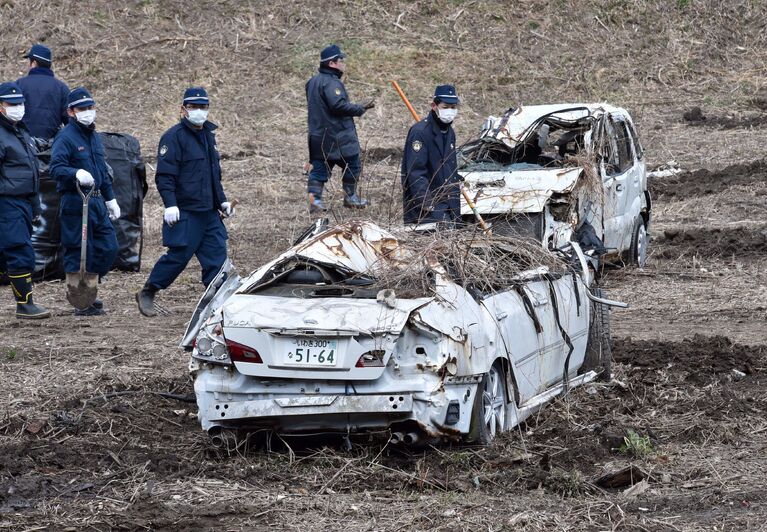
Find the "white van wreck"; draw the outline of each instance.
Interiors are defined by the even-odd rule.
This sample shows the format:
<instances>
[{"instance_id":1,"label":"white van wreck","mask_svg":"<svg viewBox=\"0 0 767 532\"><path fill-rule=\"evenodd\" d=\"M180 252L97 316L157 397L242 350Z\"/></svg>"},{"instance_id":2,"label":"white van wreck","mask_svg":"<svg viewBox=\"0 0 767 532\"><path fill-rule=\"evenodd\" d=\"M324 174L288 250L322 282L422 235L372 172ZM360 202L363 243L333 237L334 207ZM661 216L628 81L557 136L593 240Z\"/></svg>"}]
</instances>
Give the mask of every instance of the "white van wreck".
<instances>
[{"instance_id":1,"label":"white van wreck","mask_svg":"<svg viewBox=\"0 0 767 532\"><path fill-rule=\"evenodd\" d=\"M318 222L292 248L243 279L228 261L199 303L180 346L191 351L190 367L202 426L219 445L234 435L265 429L293 435L323 432L346 434L388 430L394 442L410 443L445 440L489 442L501 431L509 430L549 400L586 381L610 375L609 304L592 285L585 258L576 242L558 258L535 242L501 237L489 238L472 230L444 231L438 234L390 233L369 222L350 222L327 229Z\"/></svg>"},{"instance_id":2,"label":"white van wreck","mask_svg":"<svg viewBox=\"0 0 767 532\"><path fill-rule=\"evenodd\" d=\"M579 241L585 250L592 249L609 262L623 262L643 267L646 260L652 202L648 190L643 151L632 120L626 109L603 104L569 104L522 106L510 109L500 117L490 117L485 121L479 138L464 145L459 154L459 173L464 181L464 188L479 214L491 222L495 233L528 235L540 241L549 249L558 249L573 240ZM470 221L475 216L471 207L462 197L462 218Z\"/></svg>"}]
</instances>

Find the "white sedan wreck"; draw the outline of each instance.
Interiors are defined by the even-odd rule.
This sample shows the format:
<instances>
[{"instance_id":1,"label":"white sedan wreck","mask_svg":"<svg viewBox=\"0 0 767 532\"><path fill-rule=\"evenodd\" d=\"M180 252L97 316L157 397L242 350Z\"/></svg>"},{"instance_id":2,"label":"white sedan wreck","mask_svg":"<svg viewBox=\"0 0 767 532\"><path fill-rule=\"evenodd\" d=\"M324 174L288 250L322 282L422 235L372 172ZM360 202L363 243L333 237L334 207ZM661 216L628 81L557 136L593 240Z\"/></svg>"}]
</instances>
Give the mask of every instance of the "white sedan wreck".
<instances>
[{"instance_id":1,"label":"white sedan wreck","mask_svg":"<svg viewBox=\"0 0 767 532\"><path fill-rule=\"evenodd\" d=\"M610 376L609 303L590 283L584 257L576 243L560 259L533 242L486 236L470 230L446 231L440 234L390 233L369 222L349 222L327 230L318 223L297 244L244 279L237 276L228 261L199 303L181 345L191 351L190 367L202 426L218 445L231 440L232 435L266 429L282 434L390 432L393 441L407 443L453 440L488 442L499 432L510 429L549 400L590 379Z\"/></svg>"},{"instance_id":2,"label":"white sedan wreck","mask_svg":"<svg viewBox=\"0 0 767 532\"><path fill-rule=\"evenodd\" d=\"M606 104L558 104L550 105L522 106L510 109L500 117L490 117L485 121L479 138L464 145L459 156L459 173L464 180L464 187L477 212L493 223L494 232L529 235L550 249L556 249L572 240L579 240L584 250L593 250L610 262L620 261L643 267L647 257L648 232L652 205L648 190L643 151L632 120L627 110ZM462 217L468 221L474 216L472 207L463 198Z\"/></svg>"}]
</instances>

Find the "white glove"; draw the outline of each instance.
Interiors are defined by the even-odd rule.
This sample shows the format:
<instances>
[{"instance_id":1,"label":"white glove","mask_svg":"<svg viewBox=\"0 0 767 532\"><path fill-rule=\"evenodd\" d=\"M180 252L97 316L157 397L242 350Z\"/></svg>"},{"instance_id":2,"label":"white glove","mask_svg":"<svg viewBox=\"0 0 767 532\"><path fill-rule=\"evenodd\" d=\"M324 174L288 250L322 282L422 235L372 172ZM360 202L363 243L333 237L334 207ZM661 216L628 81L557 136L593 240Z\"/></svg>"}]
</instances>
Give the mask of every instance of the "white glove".
<instances>
[{"instance_id":1,"label":"white glove","mask_svg":"<svg viewBox=\"0 0 767 532\"><path fill-rule=\"evenodd\" d=\"M224 217L228 217L234 215L235 211L235 209L231 204L230 202L224 202L220 204L221 211Z\"/></svg>"},{"instance_id":2,"label":"white glove","mask_svg":"<svg viewBox=\"0 0 767 532\"><path fill-rule=\"evenodd\" d=\"M110 220L116 220L121 217L121 213L120 208L116 199L113 199L105 202L108 212Z\"/></svg>"},{"instance_id":3,"label":"white glove","mask_svg":"<svg viewBox=\"0 0 767 532\"><path fill-rule=\"evenodd\" d=\"M80 185L85 187L89 187L93 186L95 182L93 177L90 172L83 169L78 169L75 176Z\"/></svg>"},{"instance_id":4,"label":"white glove","mask_svg":"<svg viewBox=\"0 0 767 532\"><path fill-rule=\"evenodd\" d=\"M180 212L177 206L173 206L165 209L164 214L164 221L170 226L174 225L175 223L179 221L180 217Z\"/></svg>"}]
</instances>

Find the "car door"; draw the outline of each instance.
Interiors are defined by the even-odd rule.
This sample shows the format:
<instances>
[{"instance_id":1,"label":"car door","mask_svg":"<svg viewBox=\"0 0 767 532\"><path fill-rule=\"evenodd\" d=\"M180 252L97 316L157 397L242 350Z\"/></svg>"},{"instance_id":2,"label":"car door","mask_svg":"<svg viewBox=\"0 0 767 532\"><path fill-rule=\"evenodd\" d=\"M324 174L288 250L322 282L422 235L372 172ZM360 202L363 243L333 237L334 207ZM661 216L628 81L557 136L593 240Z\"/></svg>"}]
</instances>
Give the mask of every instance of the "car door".
<instances>
[{"instance_id":1,"label":"car door","mask_svg":"<svg viewBox=\"0 0 767 532\"><path fill-rule=\"evenodd\" d=\"M626 212L629 205L628 201L631 193L629 189L633 178L632 169L634 160L630 137L626 137L625 128L611 116L602 121L602 129L600 152L600 173L604 189L603 230L603 242L607 248L621 251L627 248L630 242L630 234L634 223L626 221Z\"/></svg>"}]
</instances>

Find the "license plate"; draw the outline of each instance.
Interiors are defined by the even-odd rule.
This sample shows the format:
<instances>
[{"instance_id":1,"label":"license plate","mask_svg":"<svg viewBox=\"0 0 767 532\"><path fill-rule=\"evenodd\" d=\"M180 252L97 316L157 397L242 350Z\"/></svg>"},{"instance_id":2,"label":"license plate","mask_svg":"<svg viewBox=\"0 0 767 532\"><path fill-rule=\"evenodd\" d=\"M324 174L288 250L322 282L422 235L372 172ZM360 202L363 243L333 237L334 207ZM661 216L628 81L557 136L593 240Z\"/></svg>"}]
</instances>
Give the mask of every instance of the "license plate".
<instances>
[{"instance_id":1,"label":"license plate","mask_svg":"<svg viewBox=\"0 0 767 532\"><path fill-rule=\"evenodd\" d=\"M288 345L288 350L283 359L284 363L287 365L310 367L332 367L337 365L338 349L337 340L315 339L307 339L301 338L292 340Z\"/></svg>"}]
</instances>

